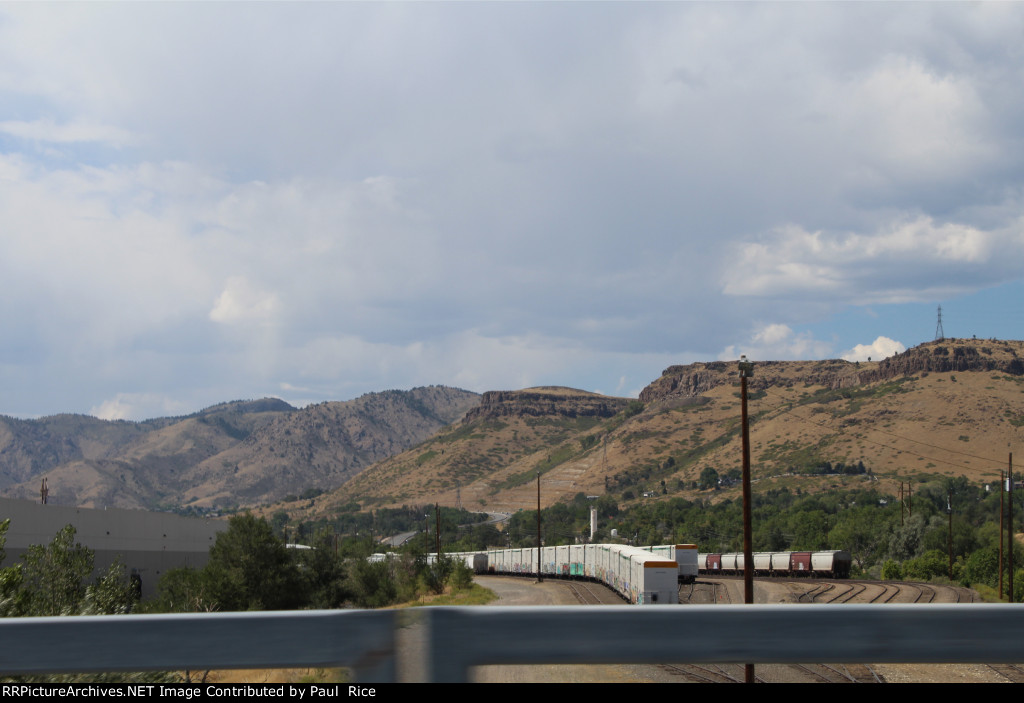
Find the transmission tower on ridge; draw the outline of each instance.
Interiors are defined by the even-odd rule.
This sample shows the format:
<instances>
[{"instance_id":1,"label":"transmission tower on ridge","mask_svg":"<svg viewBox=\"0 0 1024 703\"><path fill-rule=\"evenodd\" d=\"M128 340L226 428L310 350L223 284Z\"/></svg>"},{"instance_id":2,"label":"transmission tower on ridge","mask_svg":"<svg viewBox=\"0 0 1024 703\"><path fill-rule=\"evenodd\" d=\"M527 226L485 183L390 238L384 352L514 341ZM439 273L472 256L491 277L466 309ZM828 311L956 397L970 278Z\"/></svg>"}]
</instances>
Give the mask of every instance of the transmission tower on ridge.
<instances>
[{"instance_id":1,"label":"transmission tower on ridge","mask_svg":"<svg viewBox=\"0 0 1024 703\"><path fill-rule=\"evenodd\" d=\"M941 305L939 305L938 310L937 325L935 335L935 341L940 341L944 340L944 334L942 322Z\"/></svg>"},{"instance_id":2,"label":"transmission tower on ridge","mask_svg":"<svg viewBox=\"0 0 1024 703\"><path fill-rule=\"evenodd\" d=\"M461 493L461 489L460 485L458 481L456 481L456 491L455 510L462 510Z\"/></svg>"}]
</instances>

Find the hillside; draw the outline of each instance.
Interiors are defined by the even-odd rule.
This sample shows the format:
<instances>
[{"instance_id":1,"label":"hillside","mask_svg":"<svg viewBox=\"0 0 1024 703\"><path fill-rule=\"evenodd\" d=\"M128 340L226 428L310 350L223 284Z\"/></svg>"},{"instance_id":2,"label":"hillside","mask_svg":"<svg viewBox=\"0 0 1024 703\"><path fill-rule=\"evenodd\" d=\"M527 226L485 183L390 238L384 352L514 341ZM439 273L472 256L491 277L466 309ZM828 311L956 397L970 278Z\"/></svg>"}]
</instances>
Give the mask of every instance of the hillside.
<instances>
[{"instance_id":1,"label":"hillside","mask_svg":"<svg viewBox=\"0 0 1024 703\"><path fill-rule=\"evenodd\" d=\"M501 509L502 501L492 502L491 497L498 491L504 496L515 496L513 504L525 503L534 490L533 481L537 471L545 472L549 479L574 484L575 475L559 470L565 458L575 454L580 436L618 414L630 401L567 388L542 387L515 391L492 391L484 394L478 407L466 415L463 421L407 451L376 464L370 474L360 475L327 498L316 501L321 510L357 501L368 505L396 505L430 499L454 506L458 492L464 505Z\"/></svg>"},{"instance_id":2,"label":"hillside","mask_svg":"<svg viewBox=\"0 0 1024 703\"><path fill-rule=\"evenodd\" d=\"M299 410L276 398L218 404L187 417L150 419L144 422L106 421L87 416L61 415L33 420L0 417L0 495L38 500L42 476L47 476L51 503L89 507L234 507L277 500L289 494L335 488L368 465L427 438L480 402L476 393L436 386L403 391L375 392L347 402L327 402Z\"/></svg>"},{"instance_id":3,"label":"hillside","mask_svg":"<svg viewBox=\"0 0 1024 703\"><path fill-rule=\"evenodd\" d=\"M228 508L263 504L305 494L300 511L312 515L434 501L478 510L514 511L536 505L536 473L542 473L542 502L546 505L578 495L609 495L624 503L670 496L721 500L738 494L733 479L740 468L738 375L735 362L709 362L669 367L633 401L558 386L475 394L442 386L375 393L344 403L328 402L299 410L277 399L227 402L184 417L155 419L136 423L65 414L31 421L0 417L0 495L37 500L41 477L48 477L51 503L83 506ZM1003 468L1024 424L1024 341L949 339L922 345L880 362L852 363L839 360L756 362L750 389L752 457L757 491L781 486L816 492L857 481L882 480L891 491L898 481L931 474L954 474L991 482Z\"/></svg>"},{"instance_id":4,"label":"hillside","mask_svg":"<svg viewBox=\"0 0 1024 703\"><path fill-rule=\"evenodd\" d=\"M536 506L535 475L542 472L542 504L547 505L578 494L610 494L625 503L664 496L702 497L716 501L739 494L731 479L740 469L739 385L736 362L711 362L670 367L633 401L565 389L531 389L488 393L462 423L399 455L376 464L336 492L317 501L310 515L327 515L336 510L431 502L454 505L457 491L465 508L510 511ZM757 362L749 387L753 473L758 491L783 486L806 491L881 479L891 491L898 481L931 474L965 475L972 480L996 480L1024 424L1024 342L949 339L919 346L880 362L853 363L840 360ZM701 477L720 477L714 488L701 488Z\"/></svg>"}]
</instances>

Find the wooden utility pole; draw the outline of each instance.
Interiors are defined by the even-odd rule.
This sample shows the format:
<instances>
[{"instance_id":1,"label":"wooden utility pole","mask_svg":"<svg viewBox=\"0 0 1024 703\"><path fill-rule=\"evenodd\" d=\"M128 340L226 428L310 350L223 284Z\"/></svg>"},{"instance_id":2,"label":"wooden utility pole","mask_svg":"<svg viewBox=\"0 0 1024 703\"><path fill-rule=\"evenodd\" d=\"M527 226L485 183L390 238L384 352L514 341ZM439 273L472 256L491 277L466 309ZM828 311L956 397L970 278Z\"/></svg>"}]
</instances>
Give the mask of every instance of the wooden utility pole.
<instances>
[{"instance_id":1,"label":"wooden utility pole","mask_svg":"<svg viewBox=\"0 0 1024 703\"><path fill-rule=\"evenodd\" d=\"M541 530L541 514L540 491L540 472L537 472L537 567L538 583L542 582L541 555L542 557Z\"/></svg>"},{"instance_id":2,"label":"wooden utility pole","mask_svg":"<svg viewBox=\"0 0 1024 703\"><path fill-rule=\"evenodd\" d=\"M753 604L753 570L751 504L750 447L749 438L747 379L753 375L753 364L742 354L739 365L741 384L742 463L742 482L744 537L744 604ZM755 683L754 665L749 663L745 665L745 683Z\"/></svg>"},{"instance_id":3,"label":"wooden utility pole","mask_svg":"<svg viewBox=\"0 0 1024 703\"><path fill-rule=\"evenodd\" d=\"M1008 586L1007 592L1008 600L1012 603L1014 599L1014 533L1013 510L1013 494L1014 484L1012 466L1012 451L1009 455L1009 462L1008 477L1009 481L1008 492Z\"/></svg>"},{"instance_id":4,"label":"wooden utility pole","mask_svg":"<svg viewBox=\"0 0 1024 703\"><path fill-rule=\"evenodd\" d=\"M1004 592L1003 587L1003 562L1004 540L1004 521L1005 509L1004 502L1005 480L1003 471L1001 469L1000 474L999 490L1000 495L999 530L1000 537L999 542L999 556L998 571L999 575L998 579L999 599L1002 600Z\"/></svg>"},{"instance_id":5,"label":"wooden utility pole","mask_svg":"<svg viewBox=\"0 0 1024 703\"><path fill-rule=\"evenodd\" d=\"M953 578L952 563L953 565L952 554L952 517L951 498L952 492L950 487L947 491L947 502L948 524L948 577L951 582Z\"/></svg>"},{"instance_id":6,"label":"wooden utility pole","mask_svg":"<svg viewBox=\"0 0 1024 703\"><path fill-rule=\"evenodd\" d=\"M439 505L436 501L435 506L435 523L436 521L435 538L436 553L440 559L441 554L440 531Z\"/></svg>"}]
</instances>

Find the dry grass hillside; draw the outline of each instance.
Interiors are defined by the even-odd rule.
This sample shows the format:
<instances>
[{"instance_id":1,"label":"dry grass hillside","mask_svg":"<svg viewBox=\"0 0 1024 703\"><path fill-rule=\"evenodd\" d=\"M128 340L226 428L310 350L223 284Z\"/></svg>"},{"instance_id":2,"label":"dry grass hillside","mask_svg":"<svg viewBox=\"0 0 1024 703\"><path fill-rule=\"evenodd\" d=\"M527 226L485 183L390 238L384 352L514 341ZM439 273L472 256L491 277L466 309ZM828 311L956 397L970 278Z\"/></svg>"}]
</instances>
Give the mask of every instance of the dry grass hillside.
<instances>
[{"instance_id":1,"label":"dry grass hillside","mask_svg":"<svg viewBox=\"0 0 1024 703\"><path fill-rule=\"evenodd\" d=\"M276 398L220 404L186 417L156 419L143 422L106 421L80 415L61 415L32 421L0 417L0 491L5 497L38 499L42 476L47 478L52 503L88 507L162 508L175 507L219 508L255 505L294 494L336 488L370 464L416 444L462 416L479 402L479 394L433 385L408 391L372 393L350 401L322 403L299 410Z\"/></svg>"},{"instance_id":2,"label":"dry grass hillside","mask_svg":"<svg viewBox=\"0 0 1024 703\"><path fill-rule=\"evenodd\" d=\"M534 476L538 470L545 472L546 479L565 482L568 489L575 485L574 476L578 471L565 471L566 459L578 454L580 438L617 415L629 403L629 399L608 397L573 389L545 387L513 391L494 391L485 393L479 406L468 414L464 420L411 449L374 465L369 475L359 476L325 499L316 502L323 508L342 506L354 500L368 507L389 506L429 500L454 506L458 492L464 505L499 509L526 504L534 493Z\"/></svg>"},{"instance_id":3,"label":"dry grass hillside","mask_svg":"<svg viewBox=\"0 0 1024 703\"><path fill-rule=\"evenodd\" d=\"M582 492L591 496L610 493L627 502L676 496L718 499L737 496L739 485L730 485L728 475L737 473L741 465L739 381L735 361L670 367L634 401L561 388L488 393L465 420L406 452L375 464L336 492L317 501L310 514L328 514L338 509L369 508L426 502L454 505L457 487L464 508L512 511L536 505L535 475L542 472L542 503L546 505ZM810 491L878 479L891 491L898 482L929 474L964 475L979 482L996 480L1024 426L1024 341L948 340L919 346L881 362L851 363L837 360L757 363L749 394L753 472L756 491L781 486ZM710 468L725 480L711 490L699 488L700 475Z\"/></svg>"}]
</instances>

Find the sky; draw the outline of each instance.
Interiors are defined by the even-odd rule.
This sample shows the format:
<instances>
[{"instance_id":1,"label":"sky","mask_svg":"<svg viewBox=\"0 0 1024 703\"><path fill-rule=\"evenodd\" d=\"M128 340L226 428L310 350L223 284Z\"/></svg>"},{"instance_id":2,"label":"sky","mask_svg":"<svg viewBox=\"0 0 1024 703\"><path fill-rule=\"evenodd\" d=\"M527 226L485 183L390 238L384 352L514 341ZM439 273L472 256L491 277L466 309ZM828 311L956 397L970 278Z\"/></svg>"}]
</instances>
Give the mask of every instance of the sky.
<instances>
[{"instance_id":1,"label":"sky","mask_svg":"<svg viewBox=\"0 0 1024 703\"><path fill-rule=\"evenodd\" d=\"M440 383L478 391L556 384L632 397L670 365L721 359L876 359L935 338L939 305L945 336L1021 339L1024 245L1024 3L948 3L85 3L0 3L0 414L29 418L68 411L129 420L184 414L227 400L276 396L298 405Z\"/></svg>"}]
</instances>

